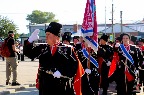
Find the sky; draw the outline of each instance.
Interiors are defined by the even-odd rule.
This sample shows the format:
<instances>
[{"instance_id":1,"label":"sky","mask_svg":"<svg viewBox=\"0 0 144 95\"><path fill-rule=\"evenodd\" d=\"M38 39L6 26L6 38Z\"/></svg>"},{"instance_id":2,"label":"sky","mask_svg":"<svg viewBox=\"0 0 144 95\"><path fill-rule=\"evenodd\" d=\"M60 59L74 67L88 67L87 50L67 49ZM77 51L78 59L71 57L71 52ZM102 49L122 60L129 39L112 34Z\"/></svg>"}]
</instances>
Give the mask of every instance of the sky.
<instances>
[{"instance_id":1,"label":"sky","mask_svg":"<svg viewBox=\"0 0 144 95\"><path fill-rule=\"evenodd\" d=\"M82 24L85 10L87 0L0 0L0 15L6 17L14 22L19 28L18 32L21 33L27 33L29 32L26 26L27 25L30 23L27 21L26 20L27 15L32 13L33 10L39 10L45 12L53 12L56 16L55 18L59 20L59 23L66 24L76 24L74 23ZM108 20L112 18L112 3L114 11L113 14L114 19L114 23L120 23L120 11L122 11L122 19L123 23L134 22L136 22L141 20L144 18L143 5L143 0L96 0L96 10L97 22L98 24L105 23L111 23L111 20Z\"/></svg>"}]
</instances>

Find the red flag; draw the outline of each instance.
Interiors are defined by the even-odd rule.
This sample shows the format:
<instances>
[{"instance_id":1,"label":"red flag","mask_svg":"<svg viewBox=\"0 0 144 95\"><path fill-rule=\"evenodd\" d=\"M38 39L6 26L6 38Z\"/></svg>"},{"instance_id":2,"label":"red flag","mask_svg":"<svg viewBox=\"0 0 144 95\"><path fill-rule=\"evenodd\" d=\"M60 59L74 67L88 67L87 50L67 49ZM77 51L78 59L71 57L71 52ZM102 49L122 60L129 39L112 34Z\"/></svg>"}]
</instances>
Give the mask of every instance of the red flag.
<instances>
[{"instance_id":1,"label":"red flag","mask_svg":"<svg viewBox=\"0 0 144 95\"><path fill-rule=\"evenodd\" d=\"M77 56L78 64L78 68L77 69L76 76L74 78L74 89L76 93L76 95L82 95L81 88L81 78L84 74L85 73L82 65L79 59L78 58ZM74 52L75 56L77 55L75 54ZM73 51L74 51L74 50L73 49Z\"/></svg>"},{"instance_id":2,"label":"red flag","mask_svg":"<svg viewBox=\"0 0 144 95\"><path fill-rule=\"evenodd\" d=\"M38 71L36 79L36 87L39 91L39 77L38 73L39 73L40 64L39 63Z\"/></svg>"},{"instance_id":3,"label":"red flag","mask_svg":"<svg viewBox=\"0 0 144 95\"><path fill-rule=\"evenodd\" d=\"M133 81L135 79L134 76L131 75L127 67L126 68L125 73L128 81Z\"/></svg>"},{"instance_id":4,"label":"red flag","mask_svg":"<svg viewBox=\"0 0 144 95\"><path fill-rule=\"evenodd\" d=\"M116 69L116 65L119 60L118 53L116 52L114 52L113 59L111 63L111 65L109 71L108 77L109 77L113 74Z\"/></svg>"},{"instance_id":5,"label":"red flag","mask_svg":"<svg viewBox=\"0 0 144 95\"><path fill-rule=\"evenodd\" d=\"M81 77L83 76L84 72L83 68L80 61L79 60L77 72L75 77L74 80L74 87L76 94L77 95L82 95L81 88Z\"/></svg>"}]
</instances>

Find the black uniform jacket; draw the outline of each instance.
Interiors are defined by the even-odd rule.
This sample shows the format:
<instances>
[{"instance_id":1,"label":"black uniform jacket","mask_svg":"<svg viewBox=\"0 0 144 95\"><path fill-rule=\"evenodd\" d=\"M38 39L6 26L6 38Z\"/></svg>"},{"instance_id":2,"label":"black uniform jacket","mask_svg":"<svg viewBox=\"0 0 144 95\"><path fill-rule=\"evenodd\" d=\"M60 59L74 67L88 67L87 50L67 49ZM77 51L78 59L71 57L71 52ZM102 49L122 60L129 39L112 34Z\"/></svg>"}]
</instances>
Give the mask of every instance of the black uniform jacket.
<instances>
[{"instance_id":1,"label":"black uniform jacket","mask_svg":"<svg viewBox=\"0 0 144 95\"><path fill-rule=\"evenodd\" d=\"M39 82L39 95L57 95L58 92L59 94L60 95L74 95L74 90L72 86L71 88L71 84L74 85L73 84L73 79L76 73L78 65L78 59L77 59L75 54L74 53L72 47L64 46L66 45L59 44L54 55L51 54L50 46L46 44L35 46L34 47L33 43L28 43L27 39L24 43L24 49L23 51L26 56L32 59L37 58L38 56L39 60L40 67ZM44 71L48 71L46 70L54 72L58 70L63 76L69 77L69 78L58 78L54 78L52 74L48 74ZM71 83L70 83L69 84L69 79L70 78L72 79Z\"/></svg>"},{"instance_id":2,"label":"black uniform jacket","mask_svg":"<svg viewBox=\"0 0 144 95\"><path fill-rule=\"evenodd\" d=\"M121 71L125 71L125 66L127 66L129 71L131 74L132 75L135 77L135 72L138 68L140 65L141 63L142 65L142 59L143 57L141 52L139 48L134 45L130 45L130 50L127 52L130 54L134 61L134 64L133 64L127 59L125 59L127 58L123 56L123 53L120 47L118 49L119 61L118 65L120 66L117 66L123 70Z\"/></svg>"}]
</instances>

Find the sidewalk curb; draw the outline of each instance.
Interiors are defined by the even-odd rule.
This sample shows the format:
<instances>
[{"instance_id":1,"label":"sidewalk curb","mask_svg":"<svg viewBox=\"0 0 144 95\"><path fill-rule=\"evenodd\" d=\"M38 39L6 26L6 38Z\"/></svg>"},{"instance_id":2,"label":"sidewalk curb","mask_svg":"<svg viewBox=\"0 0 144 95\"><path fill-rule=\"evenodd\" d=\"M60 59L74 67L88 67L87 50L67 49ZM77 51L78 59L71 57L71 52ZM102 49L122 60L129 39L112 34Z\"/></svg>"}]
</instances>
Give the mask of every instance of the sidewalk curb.
<instances>
[{"instance_id":1,"label":"sidewalk curb","mask_svg":"<svg viewBox=\"0 0 144 95\"><path fill-rule=\"evenodd\" d=\"M37 85L35 84L29 84L29 87L35 87Z\"/></svg>"},{"instance_id":2,"label":"sidewalk curb","mask_svg":"<svg viewBox=\"0 0 144 95\"><path fill-rule=\"evenodd\" d=\"M17 87L13 88L9 88L4 90L0 92L0 95L7 95L12 93L15 92L23 90L29 87L35 87L35 84L27 84L29 85L24 85Z\"/></svg>"},{"instance_id":3,"label":"sidewalk curb","mask_svg":"<svg viewBox=\"0 0 144 95\"><path fill-rule=\"evenodd\" d=\"M1 93L0 91L0 95L5 95L10 94L10 91L2 91Z\"/></svg>"},{"instance_id":4,"label":"sidewalk curb","mask_svg":"<svg viewBox=\"0 0 144 95\"><path fill-rule=\"evenodd\" d=\"M18 91L26 89L25 88L23 85L22 87L16 88L15 87L15 92Z\"/></svg>"}]
</instances>

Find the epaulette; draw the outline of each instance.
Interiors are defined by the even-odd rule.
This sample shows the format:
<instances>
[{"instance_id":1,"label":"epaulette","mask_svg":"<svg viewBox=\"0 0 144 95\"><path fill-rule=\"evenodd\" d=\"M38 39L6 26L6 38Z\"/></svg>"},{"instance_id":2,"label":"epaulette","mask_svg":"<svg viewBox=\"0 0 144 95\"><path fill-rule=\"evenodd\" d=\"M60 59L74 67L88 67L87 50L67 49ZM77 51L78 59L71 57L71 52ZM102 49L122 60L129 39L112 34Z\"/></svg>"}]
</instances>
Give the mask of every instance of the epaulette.
<instances>
[{"instance_id":1,"label":"epaulette","mask_svg":"<svg viewBox=\"0 0 144 95\"><path fill-rule=\"evenodd\" d=\"M138 46L130 44L132 46L136 48L140 48Z\"/></svg>"},{"instance_id":2,"label":"epaulette","mask_svg":"<svg viewBox=\"0 0 144 95\"><path fill-rule=\"evenodd\" d=\"M81 44L81 42L77 42L76 44Z\"/></svg>"},{"instance_id":3,"label":"epaulette","mask_svg":"<svg viewBox=\"0 0 144 95\"><path fill-rule=\"evenodd\" d=\"M136 45L130 44L131 46L135 46L136 48Z\"/></svg>"},{"instance_id":4,"label":"epaulette","mask_svg":"<svg viewBox=\"0 0 144 95\"><path fill-rule=\"evenodd\" d=\"M106 45L113 48L111 45L107 44Z\"/></svg>"},{"instance_id":5,"label":"epaulette","mask_svg":"<svg viewBox=\"0 0 144 95\"><path fill-rule=\"evenodd\" d=\"M73 46L72 45L62 44L64 46L73 48Z\"/></svg>"}]
</instances>

